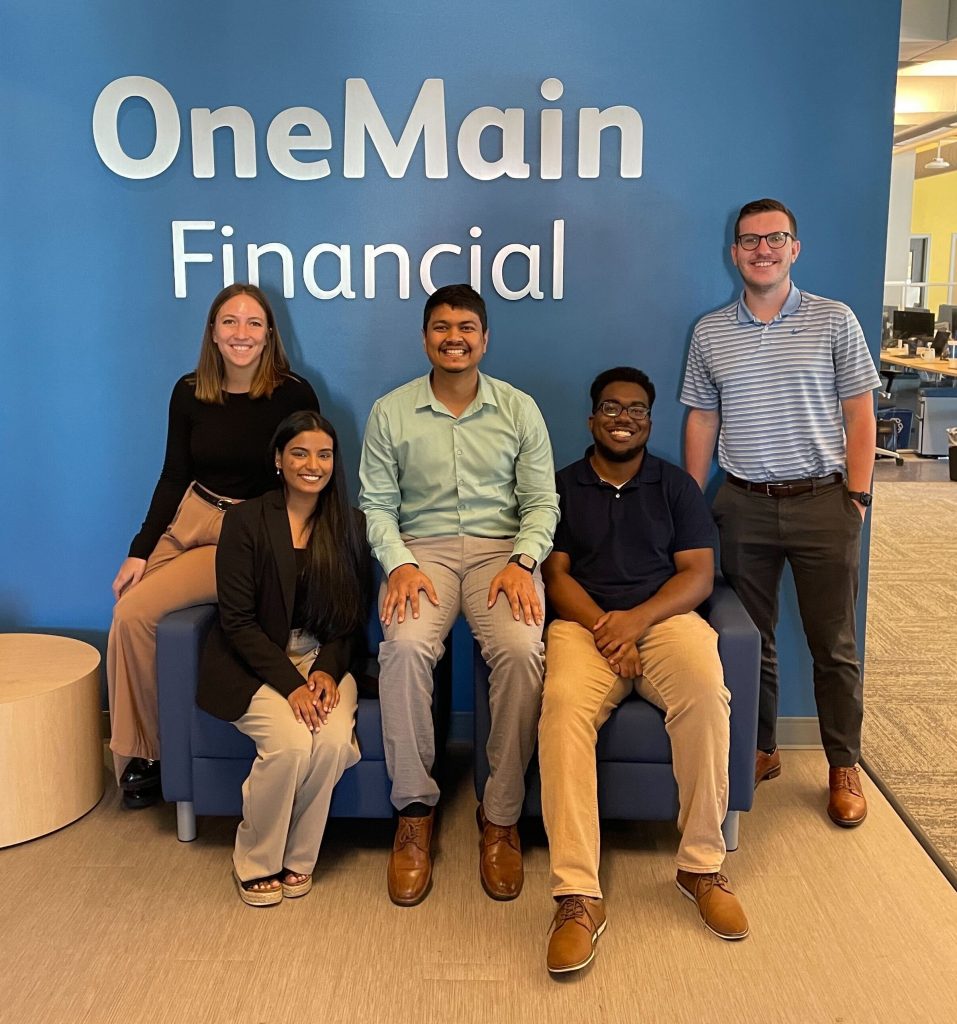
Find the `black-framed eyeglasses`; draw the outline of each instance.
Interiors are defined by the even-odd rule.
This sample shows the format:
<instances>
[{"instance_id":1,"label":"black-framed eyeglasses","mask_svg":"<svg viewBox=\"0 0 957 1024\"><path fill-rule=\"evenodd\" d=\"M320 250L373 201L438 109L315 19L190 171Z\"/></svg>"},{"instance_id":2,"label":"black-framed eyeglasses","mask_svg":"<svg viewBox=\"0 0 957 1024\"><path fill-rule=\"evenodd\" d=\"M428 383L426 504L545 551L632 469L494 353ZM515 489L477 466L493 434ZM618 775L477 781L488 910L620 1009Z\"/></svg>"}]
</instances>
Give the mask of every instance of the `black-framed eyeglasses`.
<instances>
[{"instance_id":1,"label":"black-framed eyeglasses","mask_svg":"<svg viewBox=\"0 0 957 1024\"><path fill-rule=\"evenodd\" d=\"M631 419L639 422L648 418L650 414L650 410L647 406L640 404L635 404L625 407L620 402L613 400L605 400L598 404L598 410L604 415L610 418L617 418L624 410Z\"/></svg>"},{"instance_id":2,"label":"black-framed eyeglasses","mask_svg":"<svg viewBox=\"0 0 957 1024\"><path fill-rule=\"evenodd\" d=\"M736 235L736 243L744 250L751 251L757 248L762 240L766 240L769 247L773 249L783 248L789 240L797 240L789 231L778 231L762 235L750 233Z\"/></svg>"}]
</instances>

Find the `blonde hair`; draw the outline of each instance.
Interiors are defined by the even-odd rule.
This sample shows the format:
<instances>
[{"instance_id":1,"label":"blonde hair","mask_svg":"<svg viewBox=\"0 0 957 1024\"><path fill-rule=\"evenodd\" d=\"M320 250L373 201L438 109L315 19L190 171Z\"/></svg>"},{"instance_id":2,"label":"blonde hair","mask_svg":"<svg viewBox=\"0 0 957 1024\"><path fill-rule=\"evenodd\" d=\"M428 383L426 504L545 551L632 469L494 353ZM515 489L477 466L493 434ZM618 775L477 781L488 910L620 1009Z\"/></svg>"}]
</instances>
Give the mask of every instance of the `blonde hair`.
<instances>
[{"instance_id":1,"label":"blonde hair","mask_svg":"<svg viewBox=\"0 0 957 1024\"><path fill-rule=\"evenodd\" d=\"M267 328L265 345L248 393L251 398L270 397L275 389L289 373L290 366L269 300L259 287L246 283L236 283L223 289L212 302L206 321L197 368L193 376L196 398L203 402L222 405L225 380L225 368L223 358L213 339L213 330L220 308L228 301L238 295L248 295L260 305L265 313Z\"/></svg>"}]
</instances>

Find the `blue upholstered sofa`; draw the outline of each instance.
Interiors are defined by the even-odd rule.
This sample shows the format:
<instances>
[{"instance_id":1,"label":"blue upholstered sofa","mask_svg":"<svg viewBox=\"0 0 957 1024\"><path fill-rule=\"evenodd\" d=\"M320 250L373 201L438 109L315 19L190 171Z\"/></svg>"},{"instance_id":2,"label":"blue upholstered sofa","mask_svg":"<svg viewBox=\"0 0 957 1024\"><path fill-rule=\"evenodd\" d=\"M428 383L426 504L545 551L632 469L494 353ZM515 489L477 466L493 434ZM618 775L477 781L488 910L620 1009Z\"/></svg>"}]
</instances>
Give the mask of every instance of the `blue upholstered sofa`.
<instances>
[{"instance_id":1,"label":"blue upholstered sofa","mask_svg":"<svg viewBox=\"0 0 957 1024\"><path fill-rule=\"evenodd\" d=\"M599 809L601 817L631 820L674 820L678 816L677 788L672 772L670 744L664 726L664 714L656 707L633 693L612 715L600 731L597 744ZM719 635L719 651L727 686L732 695L729 770L729 810L723 828L728 850L737 848L739 812L752 808L754 763L756 745L760 658L760 636L735 594L723 580L718 579L712 596L699 609ZM488 696L488 669L476 648L474 660L475 716L474 721L476 794L482 794L489 771L485 751L490 726ZM541 816L540 787L537 762L534 758L526 778L527 788L524 814Z\"/></svg>"},{"instance_id":2,"label":"blue upholstered sofa","mask_svg":"<svg viewBox=\"0 0 957 1024\"><path fill-rule=\"evenodd\" d=\"M157 634L157 658L162 784L164 798L177 804L177 835L184 842L196 837L195 814L240 815L242 811L241 788L256 752L253 742L234 727L200 710L195 703L199 658L203 642L216 614L216 605L199 605L167 615L159 624ZM390 784L386 770L378 699L359 697L357 716L357 736L362 755L360 762L346 773L334 791L330 814L339 817L389 818L393 812L389 797Z\"/></svg>"},{"instance_id":3,"label":"blue upholstered sofa","mask_svg":"<svg viewBox=\"0 0 957 1024\"><path fill-rule=\"evenodd\" d=\"M254 744L231 725L206 714L194 705L200 649L217 610L214 605L201 605L170 614L160 622L157 635L157 656L163 797L177 804L177 835L185 842L196 838L195 814L240 815L241 787L255 753ZM644 820L669 820L677 816L677 793L671 770L670 746L659 710L639 697L631 697L616 710L601 731L598 744L600 809L604 817ZM759 636L731 589L719 582L702 609L719 635L719 650L732 698L730 774L730 809L724 830L729 850L737 846L737 813L751 807L758 696ZM360 697L357 716L357 734L363 760L344 775L333 795L332 816L386 818L393 814L384 756L378 699ZM488 732L488 671L475 646L475 791L482 794L488 771L485 749ZM437 750L442 748L442 725L447 722L450 666L448 656L436 670ZM537 763L529 769L526 814L541 815ZM380 636L375 618L370 623L370 649L375 649Z\"/></svg>"}]
</instances>

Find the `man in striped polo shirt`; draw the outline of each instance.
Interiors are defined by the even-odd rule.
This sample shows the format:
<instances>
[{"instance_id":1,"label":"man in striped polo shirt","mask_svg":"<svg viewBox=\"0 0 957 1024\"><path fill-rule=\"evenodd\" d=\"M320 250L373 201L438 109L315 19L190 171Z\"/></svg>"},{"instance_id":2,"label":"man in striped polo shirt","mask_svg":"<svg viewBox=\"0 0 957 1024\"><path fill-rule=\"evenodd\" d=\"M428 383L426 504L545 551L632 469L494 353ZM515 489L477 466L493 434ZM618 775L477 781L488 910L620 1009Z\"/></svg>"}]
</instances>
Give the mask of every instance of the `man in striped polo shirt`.
<instances>
[{"instance_id":1,"label":"man in striped polo shirt","mask_svg":"<svg viewBox=\"0 0 957 1024\"><path fill-rule=\"evenodd\" d=\"M828 815L838 826L853 827L863 822L867 810L858 767L863 706L860 666L857 652L855 606L858 593L861 525L869 505L876 430L872 391L881 385L856 317L845 304L798 290L789 273L800 252L795 216L778 200L760 199L743 206L737 219L731 257L745 284L739 300L700 319L693 334L680 401L690 407L685 430L685 467L704 489L717 439L719 465L727 474L712 507L721 538L721 568L760 631L762 642L761 689L754 785L781 774L781 759L776 747L778 680L775 628L778 616L778 591L785 560L792 568L804 630L813 660L814 687L823 746L830 765Z\"/></svg>"}]
</instances>

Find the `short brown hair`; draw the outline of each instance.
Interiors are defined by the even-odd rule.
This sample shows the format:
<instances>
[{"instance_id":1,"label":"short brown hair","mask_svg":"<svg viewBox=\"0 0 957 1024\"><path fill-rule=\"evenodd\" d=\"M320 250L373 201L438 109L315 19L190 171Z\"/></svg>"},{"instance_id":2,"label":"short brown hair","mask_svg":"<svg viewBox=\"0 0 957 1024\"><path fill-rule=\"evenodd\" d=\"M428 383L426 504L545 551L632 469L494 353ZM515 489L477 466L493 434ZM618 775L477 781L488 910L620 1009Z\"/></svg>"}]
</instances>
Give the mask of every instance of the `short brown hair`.
<instances>
[{"instance_id":1,"label":"short brown hair","mask_svg":"<svg viewBox=\"0 0 957 1024\"><path fill-rule=\"evenodd\" d=\"M266 295L258 286L247 283L236 283L222 289L214 299L209 310L202 339L198 364L194 375L197 400L213 404L222 404L225 379L225 369L222 357L213 340L213 328L220 308L233 297L244 294L248 295L260 305L265 313L267 326L266 343L248 395L252 398L269 397L289 372L290 364L284 349L272 308Z\"/></svg>"},{"instance_id":2,"label":"short brown hair","mask_svg":"<svg viewBox=\"0 0 957 1024\"><path fill-rule=\"evenodd\" d=\"M766 212L782 212L788 217L792 236L797 239L797 229L796 218L792 211L779 201L771 198L763 198L746 203L740 210L735 223L734 232L734 239L737 240L741 220L750 215Z\"/></svg>"}]
</instances>

